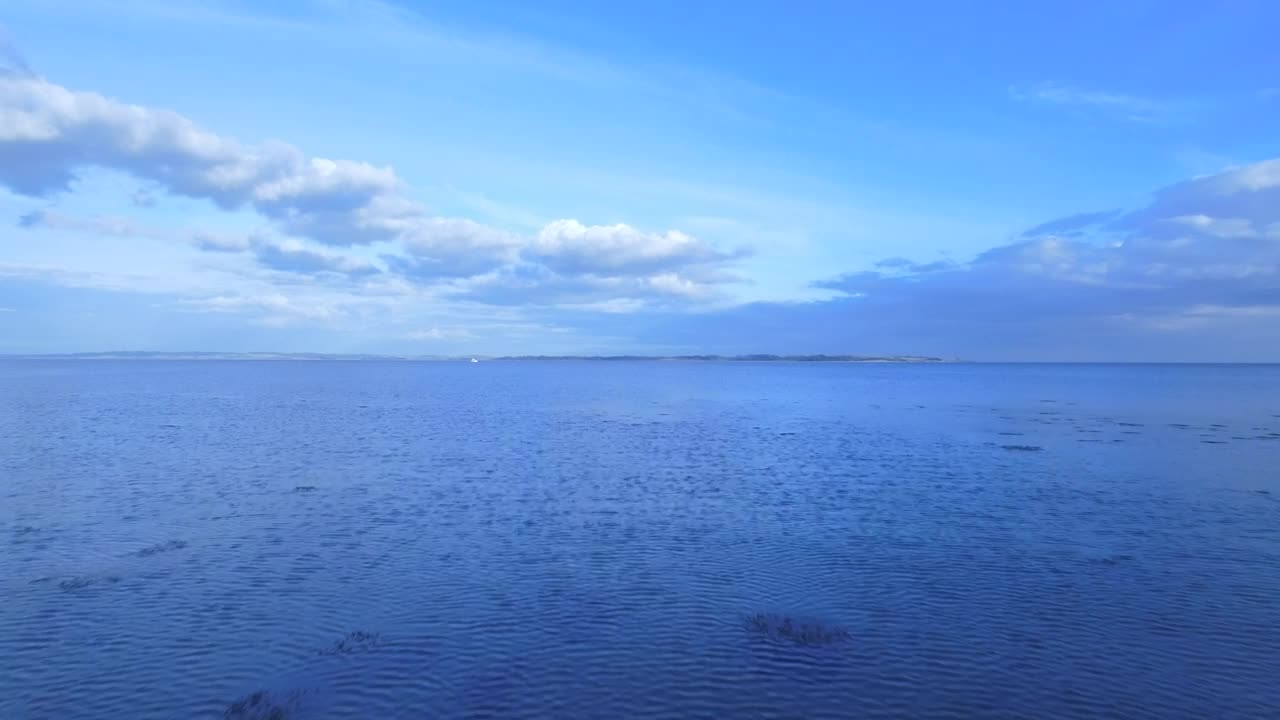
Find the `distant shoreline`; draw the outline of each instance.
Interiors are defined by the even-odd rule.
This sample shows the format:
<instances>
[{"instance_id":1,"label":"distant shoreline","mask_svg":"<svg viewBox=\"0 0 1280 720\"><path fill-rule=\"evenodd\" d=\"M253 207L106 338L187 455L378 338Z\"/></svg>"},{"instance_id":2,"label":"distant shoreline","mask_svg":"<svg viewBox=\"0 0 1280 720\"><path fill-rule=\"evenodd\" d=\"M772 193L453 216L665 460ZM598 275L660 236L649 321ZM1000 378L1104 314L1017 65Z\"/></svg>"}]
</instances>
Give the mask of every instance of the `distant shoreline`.
<instances>
[{"instance_id":1,"label":"distant shoreline","mask_svg":"<svg viewBox=\"0 0 1280 720\"><path fill-rule=\"evenodd\" d=\"M381 361L408 362L469 362L473 357L484 362L529 362L574 361L611 362L628 361L655 362L812 362L839 363L933 363L954 362L935 357L909 356L811 355L774 355L770 354L650 356L634 355L602 356L412 356L348 354L290 353L151 352L104 352L100 353L37 354L0 355L0 359L15 360L122 360L155 361L206 360L241 361Z\"/></svg>"}]
</instances>

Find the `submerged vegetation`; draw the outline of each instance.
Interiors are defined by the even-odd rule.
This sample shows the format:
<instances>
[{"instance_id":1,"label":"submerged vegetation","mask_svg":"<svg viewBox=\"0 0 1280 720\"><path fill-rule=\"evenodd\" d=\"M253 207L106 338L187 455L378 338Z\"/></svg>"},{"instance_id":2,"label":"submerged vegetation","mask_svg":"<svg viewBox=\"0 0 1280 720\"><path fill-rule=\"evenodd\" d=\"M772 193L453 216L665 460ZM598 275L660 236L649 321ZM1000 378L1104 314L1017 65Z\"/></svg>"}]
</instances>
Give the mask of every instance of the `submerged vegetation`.
<instances>
[{"instance_id":1,"label":"submerged vegetation","mask_svg":"<svg viewBox=\"0 0 1280 720\"><path fill-rule=\"evenodd\" d=\"M224 720L286 720L292 716L302 694L299 690L292 691L283 697L277 697L265 690L258 690L231 703L224 712Z\"/></svg>"},{"instance_id":2,"label":"submerged vegetation","mask_svg":"<svg viewBox=\"0 0 1280 720\"><path fill-rule=\"evenodd\" d=\"M843 628L829 625L817 620L804 620L773 613L756 613L747 616L744 621L748 629L770 639L808 647L833 645L851 639L850 633Z\"/></svg>"},{"instance_id":3,"label":"submerged vegetation","mask_svg":"<svg viewBox=\"0 0 1280 720\"><path fill-rule=\"evenodd\" d=\"M363 631L354 631L349 633L332 645L316 652L321 655L343 655L370 651L375 649L382 643L382 637L380 633L374 633Z\"/></svg>"}]
</instances>

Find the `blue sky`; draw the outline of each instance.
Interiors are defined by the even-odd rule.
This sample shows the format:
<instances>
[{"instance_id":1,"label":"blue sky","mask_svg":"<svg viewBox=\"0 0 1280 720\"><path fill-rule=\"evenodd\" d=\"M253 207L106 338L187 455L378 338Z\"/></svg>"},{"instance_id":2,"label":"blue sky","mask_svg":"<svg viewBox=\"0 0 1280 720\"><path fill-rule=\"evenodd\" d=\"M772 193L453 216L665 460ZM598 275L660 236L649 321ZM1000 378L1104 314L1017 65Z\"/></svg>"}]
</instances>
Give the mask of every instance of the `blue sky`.
<instances>
[{"instance_id":1,"label":"blue sky","mask_svg":"<svg viewBox=\"0 0 1280 720\"><path fill-rule=\"evenodd\" d=\"M308 351L419 354L754 352L911 353L989 360L1183 360L1280 361L1280 55L1271 36L1280 19L1274 3L768 3L380 2L348 0L278 3L0 2L5 47L0 92L0 353L142 350Z\"/></svg>"}]
</instances>

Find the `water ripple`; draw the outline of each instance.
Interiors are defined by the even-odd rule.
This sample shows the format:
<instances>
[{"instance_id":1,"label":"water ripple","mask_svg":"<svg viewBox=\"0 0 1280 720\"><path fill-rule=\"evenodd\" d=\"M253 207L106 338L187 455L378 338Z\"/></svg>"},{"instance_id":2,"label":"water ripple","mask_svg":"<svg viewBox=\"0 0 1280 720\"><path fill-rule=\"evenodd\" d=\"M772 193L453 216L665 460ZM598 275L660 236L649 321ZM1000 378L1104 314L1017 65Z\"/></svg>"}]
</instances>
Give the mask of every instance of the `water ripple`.
<instances>
[{"instance_id":1,"label":"water ripple","mask_svg":"<svg viewBox=\"0 0 1280 720\"><path fill-rule=\"evenodd\" d=\"M807 717L1279 718L1280 543L1272 413L1280 386L1274 369L1177 368L1152 381L1142 368L635 365L449 365L164 363L85 365L41 383L0 363L0 569L0 718ZM1212 385L1218 405L1196 400Z\"/></svg>"}]
</instances>

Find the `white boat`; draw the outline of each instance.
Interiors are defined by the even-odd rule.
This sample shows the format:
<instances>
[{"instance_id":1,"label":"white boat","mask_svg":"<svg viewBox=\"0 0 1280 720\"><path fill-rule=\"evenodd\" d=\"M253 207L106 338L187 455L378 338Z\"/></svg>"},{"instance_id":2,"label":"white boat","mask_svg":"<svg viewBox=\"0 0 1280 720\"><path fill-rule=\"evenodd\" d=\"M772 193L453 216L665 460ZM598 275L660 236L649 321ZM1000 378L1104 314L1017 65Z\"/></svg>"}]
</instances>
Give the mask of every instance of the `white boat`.
<instances>
[{"instance_id":1,"label":"white boat","mask_svg":"<svg viewBox=\"0 0 1280 720\"><path fill-rule=\"evenodd\" d=\"M470 358L470 363L475 363L479 362L477 359L473 357L474 358Z\"/></svg>"}]
</instances>

